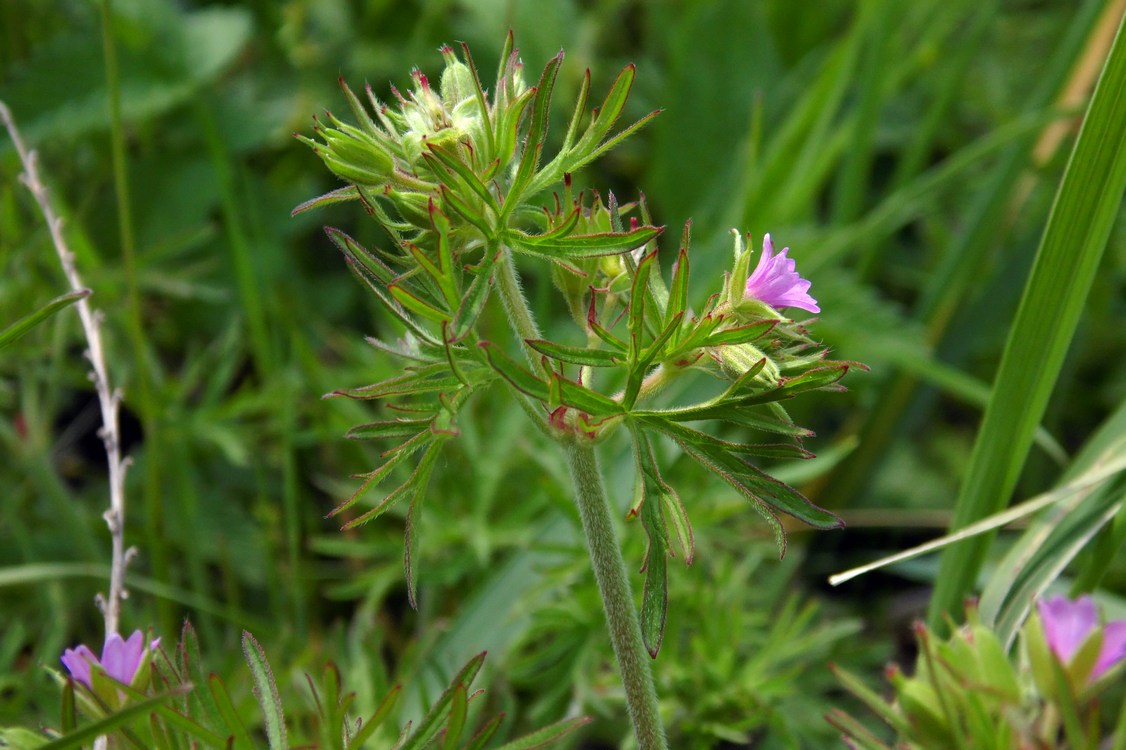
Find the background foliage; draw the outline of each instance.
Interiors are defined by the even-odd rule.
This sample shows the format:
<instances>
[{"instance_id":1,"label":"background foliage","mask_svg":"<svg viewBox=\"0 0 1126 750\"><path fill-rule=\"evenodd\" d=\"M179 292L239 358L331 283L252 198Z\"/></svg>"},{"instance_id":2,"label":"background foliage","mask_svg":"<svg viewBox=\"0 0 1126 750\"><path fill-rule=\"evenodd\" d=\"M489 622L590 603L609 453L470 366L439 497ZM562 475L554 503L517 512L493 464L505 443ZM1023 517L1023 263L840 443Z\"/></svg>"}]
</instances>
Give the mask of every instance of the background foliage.
<instances>
[{"instance_id":1,"label":"background foliage","mask_svg":"<svg viewBox=\"0 0 1126 750\"><path fill-rule=\"evenodd\" d=\"M363 405L320 395L391 376L391 364L362 337L395 335L347 272L319 225L335 225L368 245L383 241L354 204L290 218L292 206L337 186L292 132L310 132L310 113L346 108L335 79L405 87L410 66L437 71L439 43L467 40L482 70L493 70L505 31L512 27L530 78L563 46L556 96L570 102L589 66L598 99L627 62L639 67L625 122L664 107L657 120L583 176L586 184L627 198L640 186L659 225L693 220L693 304L699 307L730 260L729 227L771 234L795 256L824 312L814 331L843 359L868 362L873 372L849 378L850 395L801 404L795 420L816 430L814 461L772 467L849 523L846 531L795 533L785 562L777 562L768 533L740 499L683 459L671 467L698 534L696 564L670 569L670 620L656 675L676 747L824 745L835 733L818 717L842 697L825 665L831 658L869 675L908 641L906 623L926 609L931 559L827 590L824 576L939 532L948 523L985 401L1071 144L1075 123L1122 12L1122 2L828 2L813 13L792 2L350 2L346 0L221 3L115 0L112 13L130 197L116 195L100 6L90 2L8 0L0 6L0 93L37 149L94 304L106 313L111 372L126 391L131 542L140 548L124 623L173 637L190 616L210 668L227 677L237 700L253 704L239 643L247 628L269 654L290 720L303 727L304 677L334 660L365 713L401 681L400 719L416 717L471 657L485 649L489 700L508 712L508 736L576 711L596 718L574 742L584 747L616 746L627 730L562 461L497 393L477 402L435 474L422 530L420 610L406 607L400 513L346 534L321 517L353 490L348 475L375 466L377 447L341 438L370 415ZM64 646L101 640L92 595L105 587L109 544L104 529L104 464L79 327L66 310L0 353L0 724L56 720L58 691L40 664L55 666ZM1117 221L1016 496L1025 498L1052 487L1082 445L1126 399L1126 242ZM7 325L65 291L46 231L20 183L14 150L0 141L0 324ZM633 462L625 440L602 448L613 495L623 515L633 494ZM525 281L541 319L569 325L544 267L525 264ZM1122 617L1126 572L1113 540L1102 544L1104 602ZM629 528L627 560L641 561L644 535ZM989 553L999 562L1008 536Z\"/></svg>"}]
</instances>

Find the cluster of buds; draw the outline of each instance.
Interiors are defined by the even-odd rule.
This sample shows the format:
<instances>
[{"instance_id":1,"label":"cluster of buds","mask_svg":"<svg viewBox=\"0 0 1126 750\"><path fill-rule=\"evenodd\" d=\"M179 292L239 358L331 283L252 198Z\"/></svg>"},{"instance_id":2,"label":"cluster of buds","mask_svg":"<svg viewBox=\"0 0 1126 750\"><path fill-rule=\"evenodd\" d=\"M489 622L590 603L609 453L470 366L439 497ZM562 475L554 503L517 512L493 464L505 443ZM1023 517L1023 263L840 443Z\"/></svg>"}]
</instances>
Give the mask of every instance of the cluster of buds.
<instances>
[{"instance_id":1,"label":"cluster of buds","mask_svg":"<svg viewBox=\"0 0 1126 750\"><path fill-rule=\"evenodd\" d=\"M898 744L888 745L854 718L836 709L827 718L842 731L849 746L877 750L904 747L938 750L955 747L1080 748L1107 746L1098 720L1100 695L1121 675L1126 658L1126 621L1101 623L1093 600L1087 595L1074 600L1059 596L1037 602L1037 610L1027 621L1021 633L1022 650L1010 657L992 630L981 622L975 606L967 607L968 623L943 642L922 624L915 626L919 655L914 674L909 676L894 664L886 671L896 696L889 702L870 691L857 677L839 668L834 670L845 687L879 715L897 734ZM1126 737L1116 737L1118 747Z\"/></svg>"}]
</instances>

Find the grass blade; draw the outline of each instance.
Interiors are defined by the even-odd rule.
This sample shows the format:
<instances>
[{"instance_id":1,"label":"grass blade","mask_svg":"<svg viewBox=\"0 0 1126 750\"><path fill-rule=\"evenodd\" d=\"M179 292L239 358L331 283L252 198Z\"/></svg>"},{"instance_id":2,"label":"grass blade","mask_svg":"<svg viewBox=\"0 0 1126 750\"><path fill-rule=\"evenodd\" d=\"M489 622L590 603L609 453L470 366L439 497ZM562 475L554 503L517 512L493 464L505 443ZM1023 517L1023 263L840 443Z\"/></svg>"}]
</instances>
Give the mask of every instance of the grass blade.
<instances>
[{"instance_id":1,"label":"grass blade","mask_svg":"<svg viewBox=\"0 0 1126 750\"><path fill-rule=\"evenodd\" d=\"M958 529L1001 509L1012 492L1065 357L1104 250L1126 186L1126 44L1120 29L1097 85L1055 201L1002 358L994 386L959 495L951 528ZM928 615L933 627L942 627L944 613L956 613L982 567L993 534L964 541L944 553Z\"/></svg>"}]
</instances>

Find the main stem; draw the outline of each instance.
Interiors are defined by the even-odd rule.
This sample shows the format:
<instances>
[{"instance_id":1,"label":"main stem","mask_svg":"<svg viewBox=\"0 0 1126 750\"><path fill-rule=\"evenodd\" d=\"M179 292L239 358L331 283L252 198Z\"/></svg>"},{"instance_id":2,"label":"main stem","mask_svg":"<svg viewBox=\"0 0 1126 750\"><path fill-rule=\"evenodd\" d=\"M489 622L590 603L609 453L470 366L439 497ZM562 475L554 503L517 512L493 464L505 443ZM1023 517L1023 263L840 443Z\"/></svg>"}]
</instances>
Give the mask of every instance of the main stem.
<instances>
[{"instance_id":1,"label":"main stem","mask_svg":"<svg viewBox=\"0 0 1126 750\"><path fill-rule=\"evenodd\" d=\"M628 708L640 750L667 750L664 730L660 719L656 694L647 652L644 645L626 569L614 528L613 519L593 445L569 442L564 448L575 491L575 495L606 617L612 643L625 691ZM537 353L524 342L541 337L519 283L510 249L504 248L498 271L498 286L509 321L534 371L543 372Z\"/></svg>"},{"instance_id":2,"label":"main stem","mask_svg":"<svg viewBox=\"0 0 1126 750\"><path fill-rule=\"evenodd\" d=\"M631 718L641 750L663 750L667 748L648 656L645 649L624 560L621 553L593 445L573 444L564 447L574 487L578 507L605 613L613 647L617 659Z\"/></svg>"}]
</instances>

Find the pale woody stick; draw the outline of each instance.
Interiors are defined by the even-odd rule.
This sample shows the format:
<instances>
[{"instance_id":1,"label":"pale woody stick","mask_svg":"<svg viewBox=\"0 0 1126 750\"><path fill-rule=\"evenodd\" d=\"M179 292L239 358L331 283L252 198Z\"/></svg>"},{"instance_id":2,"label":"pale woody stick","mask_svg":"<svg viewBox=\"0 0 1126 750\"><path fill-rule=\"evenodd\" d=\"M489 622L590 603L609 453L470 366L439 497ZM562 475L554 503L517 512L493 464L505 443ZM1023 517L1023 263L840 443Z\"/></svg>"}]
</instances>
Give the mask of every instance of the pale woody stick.
<instances>
[{"instance_id":1,"label":"pale woody stick","mask_svg":"<svg viewBox=\"0 0 1126 750\"><path fill-rule=\"evenodd\" d=\"M100 405L103 425L99 432L106 448L109 472L110 508L103 514L110 531L112 544L110 588L108 598L98 597L98 604L103 613L107 637L118 632L121 604L127 593L124 588L124 576L127 565L135 550L126 550L124 544L125 497L124 490L125 474L129 461L121 456L118 413L122 394L111 389L106 368L100 330L102 315L92 309L86 298L78 300L77 305L88 348L86 355L93 367L90 377L95 386ZM70 287L75 291L84 289L76 268L73 254L68 248L62 232L62 221L51 208L47 190L38 174L36 153L26 148L8 108L0 101L0 116L13 141L24 169L21 180L33 195L43 215Z\"/></svg>"}]
</instances>

